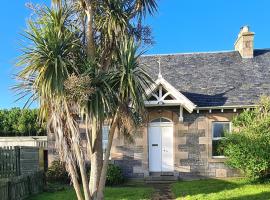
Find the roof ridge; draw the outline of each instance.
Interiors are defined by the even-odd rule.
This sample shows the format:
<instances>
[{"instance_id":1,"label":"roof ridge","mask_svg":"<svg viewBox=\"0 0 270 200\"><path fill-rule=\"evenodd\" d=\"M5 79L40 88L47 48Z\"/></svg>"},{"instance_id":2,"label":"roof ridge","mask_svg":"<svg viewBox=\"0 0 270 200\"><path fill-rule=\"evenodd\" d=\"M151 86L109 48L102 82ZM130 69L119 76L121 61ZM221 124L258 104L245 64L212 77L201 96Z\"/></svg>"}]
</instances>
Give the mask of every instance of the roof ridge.
<instances>
[{"instance_id":1,"label":"roof ridge","mask_svg":"<svg viewBox=\"0 0 270 200\"><path fill-rule=\"evenodd\" d=\"M204 51L200 52L191 52L175 53L167 53L161 54L163 53L159 54L147 54L141 56L143 57L159 56L167 56L182 55L191 55L196 54L194 55L199 54L212 54L225 53L238 52L234 50L221 50L219 51L208 51L202 52ZM259 48L257 49L253 49L256 50L270 50L270 48Z\"/></svg>"}]
</instances>

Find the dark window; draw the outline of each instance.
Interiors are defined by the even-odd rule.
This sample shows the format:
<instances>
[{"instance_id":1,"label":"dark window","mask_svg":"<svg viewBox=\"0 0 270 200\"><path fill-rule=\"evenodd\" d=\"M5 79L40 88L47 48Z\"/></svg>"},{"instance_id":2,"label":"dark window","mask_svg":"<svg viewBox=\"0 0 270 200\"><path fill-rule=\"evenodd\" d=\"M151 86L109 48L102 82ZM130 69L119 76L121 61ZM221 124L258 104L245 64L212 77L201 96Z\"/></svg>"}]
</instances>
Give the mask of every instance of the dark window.
<instances>
[{"instance_id":1,"label":"dark window","mask_svg":"<svg viewBox=\"0 0 270 200\"><path fill-rule=\"evenodd\" d=\"M174 100L174 98L170 95L169 95L165 97L165 100Z\"/></svg>"},{"instance_id":2,"label":"dark window","mask_svg":"<svg viewBox=\"0 0 270 200\"><path fill-rule=\"evenodd\" d=\"M221 140L225 137L225 133L228 132L230 132L230 122L213 122L212 129L212 156L224 156L222 148L220 146Z\"/></svg>"},{"instance_id":3,"label":"dark window","mask_svg":"<svg viewBox=\"0 0 270 200\"><path fill-rule=\"evenodd\" d=\"M166 91L162 86L162 96L163 96L167 93L167 89Z\"/></svg>"},{"instance_id":4,"label":"dark window","mask_svg":"<svg viewBox=\"0 0 270 200\"><path fill-rule=\"evenodd\" d=\"M156 97L152 95L148 100L151 101L157 101L157 98Z\"/></svg>"},{"instance_id":5,"label":"dark window","mask_svg":"<svg viewBox=\"0 0 270 200\"><path fill-rule=\"evenodd\" d=\"M81 140L87 140L87 137L85 132L81 132L80 135Z\"/></svg>"}]
</instances>

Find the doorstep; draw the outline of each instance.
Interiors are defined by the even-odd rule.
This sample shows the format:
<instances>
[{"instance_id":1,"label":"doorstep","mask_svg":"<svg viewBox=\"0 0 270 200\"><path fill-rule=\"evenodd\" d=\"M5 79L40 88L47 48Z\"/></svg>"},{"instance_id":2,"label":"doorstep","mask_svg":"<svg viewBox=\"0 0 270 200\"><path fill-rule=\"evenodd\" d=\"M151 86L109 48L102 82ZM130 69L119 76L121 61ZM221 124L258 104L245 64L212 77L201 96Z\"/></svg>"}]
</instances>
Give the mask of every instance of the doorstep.
<instances>
[{"instance_id":1,"label":"doorstep","mask_svg":"<svg viewBox=\"0 0 270 200\"><path fill-rule=\"evenodd\" d=\"M150 176L146 177L144 178L146 179L144 179L146 183L152 183L150 184L154 183L158 184L162 183L166 184L176 182L178 179L178 177L170 174L158 173L150 173Z\"/></svg>"}]
</instances>

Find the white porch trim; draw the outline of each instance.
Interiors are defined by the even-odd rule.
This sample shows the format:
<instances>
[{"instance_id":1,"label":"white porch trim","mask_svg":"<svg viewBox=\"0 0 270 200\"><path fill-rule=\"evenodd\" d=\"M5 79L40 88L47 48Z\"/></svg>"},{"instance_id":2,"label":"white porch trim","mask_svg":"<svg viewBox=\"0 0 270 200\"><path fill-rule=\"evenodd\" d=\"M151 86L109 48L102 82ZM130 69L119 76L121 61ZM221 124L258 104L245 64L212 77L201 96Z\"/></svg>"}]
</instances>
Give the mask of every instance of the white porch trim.
<instances>
[{"instance_id":1,"label":"white porch trim","mask_svg":"<svg viewBox=\"0 0 270 200\"><path fill-rule=\"evenodd\" d=\"M157 99L155 100L145 100L145 103L144 101L146 107L165 106L179 106L185 108L191 114L196 107L196 105L192 102L176 89L159 74L158 78L146 92L148 98L152 96ZM168 100L164 99L168 96L174 97L173 98L173 99ZM166 94L162 94L162 88L163 88L167 91ZM158 90L158 95L154 94L153 93L153 92Z\"/></svg>"}]
</instances>

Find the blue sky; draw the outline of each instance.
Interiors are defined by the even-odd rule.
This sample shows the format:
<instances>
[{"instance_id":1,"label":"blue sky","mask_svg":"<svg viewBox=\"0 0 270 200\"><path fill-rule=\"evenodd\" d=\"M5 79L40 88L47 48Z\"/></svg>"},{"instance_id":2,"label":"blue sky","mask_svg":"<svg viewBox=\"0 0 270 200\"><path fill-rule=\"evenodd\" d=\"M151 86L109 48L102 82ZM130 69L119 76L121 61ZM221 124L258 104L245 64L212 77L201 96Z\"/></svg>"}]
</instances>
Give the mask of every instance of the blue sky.
<instances>
[{"instance_id":1,"label":"blue sky","mask_svg":"<svg viewBox=\"0 0 270 200\"><path fill-rule=\"evenodd\" d=\"M209 51L232 50L234 42L241 26L248 24L255 33L255 48L270 48L270 0L264 0L257 1L253 0L174 0L158 0L159 10L155 16L147 19L147 23L152 27L155 44L149 48L147 54L177 53L186 52L202 52ZM22 38L20 35L26 27L26 21L31 12L25 7L25 3L29 2L29 0L18 0L16 1L3 1L1 5L0 12L1 25L0 34L0 108L8 108L18 106L22 107L25 102L15 102L16 97L10 88L16 82L11 78L15 71L16 58L20 55L20 48L19 43ZM48 2L50 1L32 0L33 3Z\"/></svg>"}]
</instances>

